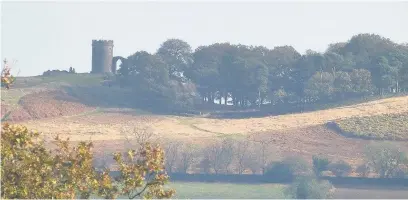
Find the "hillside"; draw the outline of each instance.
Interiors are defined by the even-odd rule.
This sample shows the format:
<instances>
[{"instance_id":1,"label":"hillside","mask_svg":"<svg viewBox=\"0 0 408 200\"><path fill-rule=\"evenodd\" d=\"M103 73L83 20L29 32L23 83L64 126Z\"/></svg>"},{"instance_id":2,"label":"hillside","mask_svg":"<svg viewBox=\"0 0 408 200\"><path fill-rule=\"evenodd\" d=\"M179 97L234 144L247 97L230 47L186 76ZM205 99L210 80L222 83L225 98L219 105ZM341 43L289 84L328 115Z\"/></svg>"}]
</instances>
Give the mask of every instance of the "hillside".
<instances>
[{"instance_id":1,"label":"hillside","mask_svg":"<svg viewBox=\"0 0 408 200\"><path fill-rule=\"evenodd\" d=\"M396 113L403 113L408 112L408 97L396 97L356 105L305 113L283 115L259 118L239 119L212 119L201 117L158 116L148 115L139 116L133 112L126 112L122 109L107 109L92 113L79 116L70 116L58 118L25 121L23 124L47 134L54 132L62 133L67 136L72 136L72 139L77 140L90 137L92 132L99 132L92 138L95 140L104 140L107 135L111 139L121 139L120 127L141 126L146 126L152 129L152 131L165 137L170 136L176 138L187 138L196 137L203 138L226 135L239 134L243 135L258 132L266 132L282 130L303 128L311 126L322 125L330 121L340 119ZM67 126L59 126L63 124Z\"/></svg>"},{"instance_id":2,"label":"hillside","mask_svg":"<svg viewBox=\"0 0 408 200\"><path fill-rule=\"evenodd\" d=\"M396 114L388 114L371 116L359 117L355 117L342 120L337 120L335 122L340 133L347 136L364 138L369 139L375 139L398 140L408 140L408 112L404 113Z\"/></svg>"},{"instance_id":3,"label":"hillside","mask_svg":"<svg viewBox=\"0 0 408 200\"><path fill-rule=\"evenodd\" d=\"M53 76L19 77L11 89L9 90L1 89L1 114L3 115L11 110L11 114L9 118L10 121L18 121L33 120L45 118L67 116L78 114L96 109L96 107L91 105L85 105L83 99L76 97L73 93L74 89L78 87L100 87L102 76L98 75L82 74L66 74L68 75Z\"/></svg>"},{"instance_id":4,"label":"hillside","mask_svg":"<svg viewBox=\"0 0 408 200\"><path fill-rule=\"evenodd\" d=\"M17 111L24 114L17 123L23 124L32 129L42 132L44 137L50 139L58 134L64 138L69 137L72 141L89 140L95 141L95 152L113 151L125 148L125 138L132 134L132 129L141 130L148 129L160 138L170 141L174 140L204 145L226 137L241 137L255 133L262 133L258 136L272 139L271 145L278 156L286 155L295 153L307 157L321 153L337 159L341 158L353 163L361 162L362 147L371 141L346 137L326 127L325 124L330 121L341 121L364 117L390 115L406 115L408 111L408 96L389 98L354 105L322 110L311 112L257 118L237 119L213 119L202 117L190 117L155 115L138 110L127 108L126 103L130 103L128 98L123 97L128 91L121 89L100 86L101 77L91 79L84 76L80 81L67 77L59 81L51 81L46 78L38 82L38 78L26 79L25 84L17 83L15 87L9 91L2 91L2 112L9 106L17 107ZM408 146L408 142L395 142L395 145ZM37 80L37 84L30 86L33 80Z\"/></svg>"}]
</instances>

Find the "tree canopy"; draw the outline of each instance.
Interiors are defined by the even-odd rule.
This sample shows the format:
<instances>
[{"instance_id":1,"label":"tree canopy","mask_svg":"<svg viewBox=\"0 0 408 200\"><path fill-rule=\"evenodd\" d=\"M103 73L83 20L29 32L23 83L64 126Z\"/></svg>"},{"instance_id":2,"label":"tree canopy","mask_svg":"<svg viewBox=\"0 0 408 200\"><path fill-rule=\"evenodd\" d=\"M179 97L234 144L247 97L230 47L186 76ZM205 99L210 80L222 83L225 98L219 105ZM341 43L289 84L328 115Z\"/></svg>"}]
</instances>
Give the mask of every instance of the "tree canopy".
<instances>
[{"instance_id":1,"label":"tree canopy","mask_svg":"<svg viewBox=\"0 0 408 200\"><path fill-rule=\"evenodd\" d=\"M239 108L258 107L268 108L268 106L284 105L288 106L292 105L301 110L305 104L316 103L334 102L354 98L391 93L400 93L408 90L408 48L406 44L398 44L387 38L373 34L357 34L347 41L330 44L325 52L317 52L309 50L304 54L299 53L291 46L278 46L272 49L261 46L250 46L241 44L217 43L205 46L200 46L193 51L188 43L179 39L169 39L162 44L155 54L140 51L128 57L129 64L120 68L118 76L123 84L136 90L148 98L148 102L155 105L162 104L167 108L175 106L180 109L192 108L197 104L229 104Z\"/></svg>"}]
</instances>

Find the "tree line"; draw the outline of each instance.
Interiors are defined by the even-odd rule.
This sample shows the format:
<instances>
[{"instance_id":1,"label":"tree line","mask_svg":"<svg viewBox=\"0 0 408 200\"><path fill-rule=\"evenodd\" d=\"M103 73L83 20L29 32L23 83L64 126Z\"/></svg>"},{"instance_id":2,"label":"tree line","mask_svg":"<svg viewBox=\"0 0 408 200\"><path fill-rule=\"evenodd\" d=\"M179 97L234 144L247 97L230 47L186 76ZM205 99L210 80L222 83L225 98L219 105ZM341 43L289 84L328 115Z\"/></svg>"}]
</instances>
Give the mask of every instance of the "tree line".
<instances>
[{"instance_id":1,"label":"tree line","mask_svg":"<svg viewBox=\"0 0 408 200\"><path fill-rule=\"evenodd\" d=\"M191 46L185 41L178 39L169 39L161 44L160 48L153 55L145 51L140 51L128 56L126 64L122 63L117 74L117 79L122 86L130 87L136 90L141 97L136 101L147 107L162 108L177 108L190 109L199 104L229 104L238 108L261 107L266 109L268 105L274 107L286 107L291 106L301 111L306 104L343 101L352 98L403 92L408 90L408 44L399 44L381 36L373 34L359 34L352 37L349 41L330 44L325 52L316 52L308 49L305 54L298 53L292 46L281 46L270 49L263 46L251 46L239 44L219 43L199 47L193 51Z\"/></svg>"}]
</instances>

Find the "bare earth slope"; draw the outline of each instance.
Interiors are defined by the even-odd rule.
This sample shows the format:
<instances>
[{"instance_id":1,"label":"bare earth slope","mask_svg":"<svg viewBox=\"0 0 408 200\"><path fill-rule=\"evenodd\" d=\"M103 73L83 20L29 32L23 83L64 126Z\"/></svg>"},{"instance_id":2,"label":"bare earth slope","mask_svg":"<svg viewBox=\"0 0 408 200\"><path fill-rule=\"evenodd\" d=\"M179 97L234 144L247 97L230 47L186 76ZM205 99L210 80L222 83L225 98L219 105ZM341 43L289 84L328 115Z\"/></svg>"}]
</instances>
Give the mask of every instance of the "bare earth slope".
<instances>
[{"instance_id":1,"label":"bare earth slope","mask_svg":"<svg viewBox=\"0 0 408 200\"><path fill-rule=\"evenodd\" d=\"M54 76L18 77L16 81L12 86L10 90L1 89L1 116L10 111L11 111L11 115L9 117L9 121L15 122L19 121L30 120L79 114L94 109L94 108L85 105L61 88L69 86L85 85L89 86L99 84L101 77L97 75L81 74L67 74L69 75Z\"/></svg>"}]
</instances>

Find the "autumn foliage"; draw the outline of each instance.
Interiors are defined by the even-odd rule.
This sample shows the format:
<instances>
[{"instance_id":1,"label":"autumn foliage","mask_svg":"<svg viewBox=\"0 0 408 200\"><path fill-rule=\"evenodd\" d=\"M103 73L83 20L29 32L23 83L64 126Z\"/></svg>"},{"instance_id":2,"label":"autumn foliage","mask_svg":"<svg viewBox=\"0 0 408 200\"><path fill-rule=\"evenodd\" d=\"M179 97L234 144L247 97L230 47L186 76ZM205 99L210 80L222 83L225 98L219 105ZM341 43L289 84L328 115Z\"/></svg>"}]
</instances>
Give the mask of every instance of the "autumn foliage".
<instances>
[{"instance_id":1,"label":"autumn foliage","mask_svg":"<svg viewBox=\"0 0 408 200\"><path fill-rule=\"evenodd\" d=\"M164 151L159 147L147 143L141 146L139 151L131 150L124 156L119 153L114 154L114 158L119 166L119 175L113 178L109 169L99 172L92 165L93 156L92 151L92 143L81 142L80 144L72 148L69 145L69 140L62 140L57 137L55 141L57 148L50 150L46 149L43 141L39 141L39 133L30 131L26 127L15 125L10 125L6 123L2 125L1 144L1 198L12 199L16 198L21 199L33 198L48 199L55 198L57 199L88 198L92 195L111 199L126 195L129 198L169 198L174 194L174 190L165 190L163 187L168 180L168 176L164 173Z\"/></svg>"},{"instance_id":2,"label":"autumn foliage","mask_svg":"<svg viewBox=\"0 0 408 200\"><path fill-rule=\"evenodd\" d=\"M127 154L115 153L114 159L119 167L119 175L114 177L108 167L99 172L93 165L94 158L92 151L92 142L81 142L76 146L70 148L69 139L62 140L56 136L55 140L56 148L47 149L44 141L40 140L40 133L28 130L25 126L5 124L6 117L2 115L1 146L1 199L87 199L91 197L99 197L110 199L126 196L131 199L136 198L171 198L174 194L175 190L165 190L163 186L167 182L169 177L164 173L164 151L158 146L154 146L148 143L142 144L138 150L130 150ZM10 69L6 62L1 74L2 85L8 90L15 79L10 74Z\"/></svg>"},{"instance_id":3,"label":"autumn foliage","mask_svg":"<svg viewBox=\"0 0 408 200\"><path fill-rule=\"evenodd\" d=\"M11 69L9 65L8 64L7 60L4 60L4 66L1 72L1 83L2 87L5 87L6 89L10 89L10 86L14 83L15 79L16 78L12 76L10 72Z\"/></svg>"}]
</instances>

